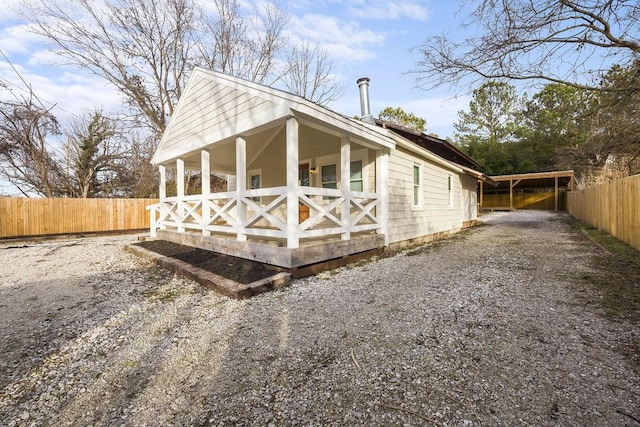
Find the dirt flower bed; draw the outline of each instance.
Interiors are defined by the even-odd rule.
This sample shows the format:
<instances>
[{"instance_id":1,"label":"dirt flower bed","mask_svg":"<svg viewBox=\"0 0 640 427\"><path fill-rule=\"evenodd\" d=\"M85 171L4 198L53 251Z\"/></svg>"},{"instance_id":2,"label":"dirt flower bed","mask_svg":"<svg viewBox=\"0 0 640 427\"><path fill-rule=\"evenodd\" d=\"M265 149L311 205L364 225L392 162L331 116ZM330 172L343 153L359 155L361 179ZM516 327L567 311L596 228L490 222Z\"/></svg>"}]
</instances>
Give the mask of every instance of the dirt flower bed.
<instances>
[{"instance_id":1,"label":"dirt flower bed","mask_svg":"<svg viewBox=\"0 0 640 427\"><path fill-rule=\"evenodd\" d=\"M135 236L105 237L0 245L0 328L0 426L123 425L287 426L291 425L368 426L570 425L637 426L640 413L639 327L635 316L609 310L603 277L614 286L622 281L639 283L639 271L627 269L570 225L567 215L542 212L516 212L485 215L485 225L448 241L296 281L288 288L239 302L205 290L192 282L170 274L124 251L123 245L135 242Z\"/></svg>"},{"instance_id":2,"label":"dirt flower bed","mask_svg":"<svg viewBox=\"0 0 640 427\"><path fill-rule=\"evenodd\" d=\"M276 274L277 270L268 268L263 264L243 259L214 253L210 251L205 250L160 240L150 240L134 244L159 254L181 260L195 266L233 280L239 283L246 284L263 279Z\"/></svg>"}]
</instances>

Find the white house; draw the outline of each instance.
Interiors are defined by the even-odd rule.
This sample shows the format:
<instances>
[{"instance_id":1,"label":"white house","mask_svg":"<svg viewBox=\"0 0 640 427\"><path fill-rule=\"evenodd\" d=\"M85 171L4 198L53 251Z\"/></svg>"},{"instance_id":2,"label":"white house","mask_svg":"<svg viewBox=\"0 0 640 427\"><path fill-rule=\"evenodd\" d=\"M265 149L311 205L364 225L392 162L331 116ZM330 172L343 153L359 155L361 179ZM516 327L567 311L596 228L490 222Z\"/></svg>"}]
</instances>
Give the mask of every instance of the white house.
<instances>
[{"instance_id":1,"label":"white house","mask_svg":"<svg viewBox=\"0 0 640 427\"><path fill-rule=\"evenodd\" d=\"M488 179L474 168L475 162L444 141L373 119L368 112L368 79L359 79L364 118L357 120L338 114L296 95L216 72L195 68L153 158L160 171L160 203L152 207L152 234L161 239L194 246L287 268L294 268L366 251L429 238L458 230L477 219L477 179ZM188 195L184 194L186 170L202 175L202 194ZM210 175L227 175L229 185L225 192L210 192ZM177 194L168 196L166 183L169 168L176 178Z\"/></svg>"}]
</instances>

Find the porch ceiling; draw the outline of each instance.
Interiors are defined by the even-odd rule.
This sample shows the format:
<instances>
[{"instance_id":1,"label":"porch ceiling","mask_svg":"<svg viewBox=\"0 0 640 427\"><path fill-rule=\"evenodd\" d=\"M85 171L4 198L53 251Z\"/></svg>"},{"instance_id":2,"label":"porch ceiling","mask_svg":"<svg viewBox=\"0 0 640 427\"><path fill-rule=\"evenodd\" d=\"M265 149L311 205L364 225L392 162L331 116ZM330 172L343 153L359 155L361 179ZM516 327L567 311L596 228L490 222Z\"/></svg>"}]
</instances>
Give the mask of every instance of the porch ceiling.
<instances>
[{"instance_id":1,"label":"porch ceiling","mask_svg":"<svg viewBox=\"0 0 640 427\"><path fill-rule=\"evenodd\" d=\"M299 156L301 160L329 154L337 154L340 150L340 135L328 128L309 124L307 121L303 121L299 128ZM281 152L284 157L285 143L285 125L282 121L269 128L263 129L259 132L244 137L247 143L247 168L251 169L253 161L266 152L276 150ZM235 174L236 162L235 137L211 143L205 148L210 150L210 167L212 171ZM185 161L185 168L189 170L201 170L200 148L180 157ZM352 150L371 146L371 144L363 143L360 139L352 140ZM168 167L173 167L173 161L163 162Z\"/></svg>"}]
</instances>

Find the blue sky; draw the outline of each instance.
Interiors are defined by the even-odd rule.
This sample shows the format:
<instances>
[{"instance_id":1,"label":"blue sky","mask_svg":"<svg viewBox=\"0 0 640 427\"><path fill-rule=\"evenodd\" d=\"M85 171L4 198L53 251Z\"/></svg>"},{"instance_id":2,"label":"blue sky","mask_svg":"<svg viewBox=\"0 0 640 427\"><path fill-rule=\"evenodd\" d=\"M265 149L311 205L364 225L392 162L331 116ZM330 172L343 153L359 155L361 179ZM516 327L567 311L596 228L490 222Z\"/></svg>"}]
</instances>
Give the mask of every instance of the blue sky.
<instances>
[{"instance_id":1,"label":"blue sky","mask_svg":"<svg viewBox=\"0 0 640 427\"><path fill-rule=\"evenodd\" d=\"M360 115L360 107L356 79L367 76L371 79L370 88L371 108L374 115L387 106L400 107L427 119L427 131L443 137L453 136L453 124L457 119L457 111L467 108L470 97L466 95L470 88L460 88L456 93L445 87L427 92L414 88L414 76L406 73L414 68L414 59L410 50L430 35L459 32L461 17L456 17L457 5L455 1L400 0L393 2L373 0L368 1L300 0L285 3L292 15L291 25L288 30L293 38L320 42L337 66L335 72L346 87L344 96L329 106L334 110L347 115ZM26 25L15 11L23 2L14 0L4 0L6 13L0 14L0 48L28 83L43 100L56 104L54 112L63 122L70 116L99 106L108 111L118 109L122 101L116 91L96 77L63 65L51 65L58 60L47 49L42 40L30 33ZM8 82L16 94L25 94L25 85L0 54L0 79ZM1 97L11 97L10 92L0 91Z\"/></svg>"}]
</instances>

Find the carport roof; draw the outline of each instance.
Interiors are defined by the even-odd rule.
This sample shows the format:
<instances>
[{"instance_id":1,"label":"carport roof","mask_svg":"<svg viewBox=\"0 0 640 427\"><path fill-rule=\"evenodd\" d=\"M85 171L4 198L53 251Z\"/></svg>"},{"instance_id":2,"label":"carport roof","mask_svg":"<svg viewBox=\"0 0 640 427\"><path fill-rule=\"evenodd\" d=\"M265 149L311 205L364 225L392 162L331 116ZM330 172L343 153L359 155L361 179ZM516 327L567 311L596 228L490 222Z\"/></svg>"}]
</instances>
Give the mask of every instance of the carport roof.
<instances>
[{"instance_id":1,"label":"carport roof","mask_svg":"<svg viewBox=\"0 0 640 427\"><path fill-rule=\"evenodd\" d=\"M568 187L572 187L574 182L574 170L567 170L565 171L557 171L534 173L517 174L493 176L489 177L499 184L498 185L497 189L504 188L509 188L511 182L513 187L530 188L553 188L555 185L555 179L558 178L558 188Z\"/></svg>"}]
</instances>

